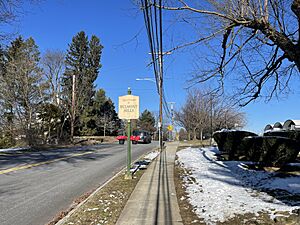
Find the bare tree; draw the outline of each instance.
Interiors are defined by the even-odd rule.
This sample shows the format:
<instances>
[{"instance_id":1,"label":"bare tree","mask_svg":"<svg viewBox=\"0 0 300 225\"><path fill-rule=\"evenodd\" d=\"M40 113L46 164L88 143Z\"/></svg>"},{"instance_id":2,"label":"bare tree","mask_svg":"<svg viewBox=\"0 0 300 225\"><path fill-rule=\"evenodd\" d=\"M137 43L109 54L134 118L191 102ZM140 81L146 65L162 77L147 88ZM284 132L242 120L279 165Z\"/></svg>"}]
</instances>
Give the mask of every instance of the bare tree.
<instances>
[{"instance_id":1,"label":"bare tree","mask_svg":"<svg viewBox=\"0 0 300 225\"><path fill-rule=\"evenodd\" d=\"M191 46L199 51L199 45L202 49L201 54L205 51L205 57L199 57L198 70L192 80L194 82L203 82L215 77L219 83L219 91L222 90L227 80L234 84L240 104L245 105L257 98L263 96L268 99L279 94L286 93L289 89L289 85L295 76L299 74L300 64L300 41L299 37L300 11L300 0L209 0L197 1L171 0L166 2L162 8L174 15L182 27L182 23L187 25L183 29L193 31L196 37L194 40L190 40L191 32L184 32L189 36L185 37L180 37L183 43L175 43L173 50Z\"/></svg>"},{"instance_id":2,"label":"bare tree","mask_svg":"<svg viewBox=\"0 0 300 225\"><path fill-rule=\"evenodd\" d=\"M193 129L192 122L192 118L188 111L187 102L179 111L175 111L175 122L180 126L184 128L187 132L188 141L189 140L191 140L191 130Z\"/></svg>"},{"instance_id":3,"label":"bare tree","mask_svg":"<svg viewBox=\"0 0 300 225\"><path fill-rule=\"evenodd\" d=\"M224 128L228 129L232 129L237 126L242 127L245 125L245 115L242 113L230 103L230 101L225 97L211 95L211 90L202 91L198 89L193 89L189 91L186 102L179 111L175 112L175 119L179 125L185 128L188 133L189 141L192 132L194 140L199 137L202 142L203 135L210 136L213 131L219 130Z\"/></svg>"},{"instance_id":4,"label":"bare tree","mask_svg":"<svg viewBox=\"0 0 300 225\"><path fill-rule=\"evenodd\" d=\"M188 134L188 138L190 141L191 137L191 133L193 135L193 139L197 139L197 131L201 132L200 133L200 138L202 141L203 133L203 132L209 124L209 110L208 106L209 104L209 100L208 95L203 94L203 92L197 89L194 89L189 91L186 101L185 105L177 112L175 112L175 119L179 125L183 126L186 130Z\"/></svg>"},{"instance_id":5,"label":"bare tree","mask_svg":"<svg viewBox=\"0 0 300 225\"><path fill-rule=\"evenodd\" d=\"M50 102L55 105L58 106L60 105L61 83L61 78L65 68L64 60L65 56L64 52L60 50L47 50L45 54L43 55L42 60L43 69L47 80L49 84L50 88L49 87Z\"/></svg>"},{"instance_id":6,"label":"bare tree","mask_svg":"<svg viewBox=\"0 0 300 225\"><path fill-rule=\"evenodd\" d=\"M1 29L0 34L0 40L1 42L5 42L10 40L15 36L17 32L10 28L14 25L18 22L19 22L21 17L26 14L26 12L23 7L23 3L36 4L41 1L39 0L31 0L27 1L21 0L0 0L0 24L2 28L4 27L8 27L9 29Z\"/></svg>"},{"instance_id":7,"label":"bare tree","mask_svg":"<svg viewBox=\"0 0 300 225\"><path fill-rule=\"evenodd\" d=\"M224 129L235 129L240 128L245 126L246 124L245 114L244 113L239 111L235 105L233 101L232 103L228 98L225 97L215 96L212 99L212 130L214 131Z\"/></svg>"},{"instance_id":8,"label":"bare tree","mask_svg":"<svg viewBox=\"0 0 300 225\"><path fill-rule=\"evenodd\" d=\"M205 93L204 91L200 91L199 89L193 89L189 91L187 103L188 102L189 105L189 110L192 116L193 130L193 135L195 140L197 136L196 131L199 131L200 135L199 134L201 142L202 141L204 129L206 131L209 126L210 116L209 118L210 112L210 106L209 108L210 102L210 96Z\"/></svg>"}]
</instances>

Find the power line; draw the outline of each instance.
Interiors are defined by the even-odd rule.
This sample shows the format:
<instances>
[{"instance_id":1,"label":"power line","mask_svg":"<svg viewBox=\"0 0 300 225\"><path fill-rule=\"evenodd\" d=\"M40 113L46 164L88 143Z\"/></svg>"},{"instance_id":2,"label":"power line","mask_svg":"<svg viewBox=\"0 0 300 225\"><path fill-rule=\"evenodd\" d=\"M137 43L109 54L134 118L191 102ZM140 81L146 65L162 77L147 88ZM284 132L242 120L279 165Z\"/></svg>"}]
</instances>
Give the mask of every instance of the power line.
<instances>
[{"instance_id":1,"label":"power line","mask_svg":"<svg viewBox=\"0 0 300 225\"><path fill-rule=\"evenodd\" d=\"M159 119L159 128L160 146L162 149L162 142L161 133L163 109L168 118L170 118L170 111L164 94L163 81L163 54L164 56L163 49L163 30L162 7L162 0L159 0L159 7L157 7L157 1L155 0L153 3L148 0L141 0L146 29L148 38L153 67L156 83L157 88L160 98L160 103L159 110L160 114ZM159 12L157 12L157 8L159 8ZM154 11L151 9L154 8Z\"/></svg>"}]
</instances>

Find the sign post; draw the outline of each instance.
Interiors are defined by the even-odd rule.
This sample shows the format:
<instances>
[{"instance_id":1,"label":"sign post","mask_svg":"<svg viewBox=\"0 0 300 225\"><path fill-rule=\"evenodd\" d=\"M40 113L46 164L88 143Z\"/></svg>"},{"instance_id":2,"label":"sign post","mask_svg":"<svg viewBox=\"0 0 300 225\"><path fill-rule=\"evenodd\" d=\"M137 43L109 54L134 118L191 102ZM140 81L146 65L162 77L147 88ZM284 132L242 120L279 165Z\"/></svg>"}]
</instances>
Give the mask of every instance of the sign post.
<instances>
[{"instance_id":1,"label":"sign post","mask_svg":"<svg viewBox=\"0 0 300 225\"><path fill-rule=\"evenodd\" d=\"M127 121L127 171L125 177L125 179L132 179L132 176L130 171L131 167L131 139L130 141L131 133L131 119L138 119L139 117L139 98L140 97L131 95L131 90L132 89L128 88L128 95L122 96L119 97L119 118L122 119L126 119Z\"/></svg>"}]
</instances>

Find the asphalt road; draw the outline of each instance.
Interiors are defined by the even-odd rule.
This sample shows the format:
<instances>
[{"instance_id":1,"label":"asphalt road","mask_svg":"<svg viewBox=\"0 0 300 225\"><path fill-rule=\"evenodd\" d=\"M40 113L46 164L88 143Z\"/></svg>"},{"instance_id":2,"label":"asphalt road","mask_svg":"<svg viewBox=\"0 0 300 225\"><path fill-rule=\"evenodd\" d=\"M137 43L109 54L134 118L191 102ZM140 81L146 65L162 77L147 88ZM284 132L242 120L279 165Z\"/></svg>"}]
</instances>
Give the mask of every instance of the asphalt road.
<instances>
[{"instance_id":1,"label":"asphalt road","mask_svg":"<svg viewBox=\"0 0 300 225\"><path fill-rule=\"evenodd\" d=\"M102 144L98 146L35 152L25 153L26 152L8 153L0 153L0 225L39 225L46 224L50 221L62 210L67 209L76 198L89 191L102 185L106 181L126 166L126 145L110 144ZM154 142L150 144L143 144L133 145L132 154L133 161L158 145Z\"/></svg>"}]
</instances>

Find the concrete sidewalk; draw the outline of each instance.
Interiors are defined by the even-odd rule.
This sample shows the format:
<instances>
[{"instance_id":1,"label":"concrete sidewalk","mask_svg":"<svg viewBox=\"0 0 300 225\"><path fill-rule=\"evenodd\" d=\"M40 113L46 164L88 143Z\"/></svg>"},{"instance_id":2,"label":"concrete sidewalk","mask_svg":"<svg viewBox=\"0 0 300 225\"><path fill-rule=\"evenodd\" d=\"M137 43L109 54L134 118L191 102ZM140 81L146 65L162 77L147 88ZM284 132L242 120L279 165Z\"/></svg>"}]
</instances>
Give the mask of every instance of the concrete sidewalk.
<instances>
[{"instance_id":1,"label":"concrete sidewalk","mask_svg":"<svg viewBox=\"0 0 300 225\"><path fill-rule=\"evenodd\" d=\"M120 225L182 225L182 219L180 215L174 184L174 163L176 151L179 142L166 143L166 148L149 167L145 172L138 183L130 197L116 224Z\"/></svg>"}]
</instances>

